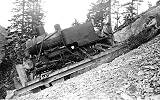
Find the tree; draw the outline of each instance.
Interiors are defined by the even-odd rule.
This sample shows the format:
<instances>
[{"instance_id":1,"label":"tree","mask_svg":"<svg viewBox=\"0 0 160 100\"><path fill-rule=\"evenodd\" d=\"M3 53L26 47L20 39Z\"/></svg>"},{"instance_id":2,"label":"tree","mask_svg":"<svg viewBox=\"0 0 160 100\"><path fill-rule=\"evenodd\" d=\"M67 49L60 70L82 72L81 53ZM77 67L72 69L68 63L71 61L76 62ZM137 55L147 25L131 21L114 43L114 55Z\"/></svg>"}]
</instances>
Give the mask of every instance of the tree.
<instances>
[{"instance_id":1,"label":"tree","mask_svg":"<svg viewBox=\"0 0 160 100\"><path fill-rule=\"evenodd\" d=\"M75 26L80 25L80 24L76 18L72 24L72 26Z\"/></svg>"},{"instance_id":2,"label":"tree","mask_svg":"<svg viewBox=\"0 0 160 100\"><path fill-rule=\"evenodd\" d=\"M10 20L12 24L11 27L12 29L16 30L19 34L21 36L26 35L30 38L36 35L35 29L37 25L44 23L42 21L44 16L44 12L43 14L42 9L40 4L40 0L39 1L37 0L17 0L13 3L15 4L15 8L13 8L14 15L12 19Z\"/></svg>"},{"instance_id":3,"label":"tree","mask_svg":"<svg viewBox=\"0 0 160 100\"><path fill-rule=\"evenodd\" d=\"M139 4L143 2L143 0L131 0L131 1L126 3L121 6L126 8L126 10L124 13L123 11L124 17L123 21L124 20L123 26L131 25L129 24L135 21L134 20L137 18L134 16L138 15L138 6L141 5Z\"/></svg>"},{"instance_id":4,"label":"tree","mask_svg":"<svg viewBox=\"0 0 160 100\"><path fill-rule=\"evenodd\" d=\"M111 5L111 0L107 1L109 0L105 1L107 0L99 0L95 3L92 3L91 5L91 9L90 9L88 14L87 15L87 20L85 21L91 21L93 18L95 26L95 27L99 28L97 29L101 31L103 26L103 22L106 18L108 15L108 19L109 21L107 22L111 22L111 7L110 9Z\"/></svg>"},{"instance_id":5,"label":"tree","mask_svg":"<svg viewBox=\"0 0 160 100\"><path fill-rule=\"evenodd\" d=\"M11 21L11 25L9 29L9 30L13 31L9 33L9 43L5 46L6 50L6 55L5 59L9 59L15 63L15 64L20 63L21 63L24 57L25 46L25 42L33 37L38 35L38 33L36 31L36 27L39 25L43 24L42 19L43 21L44 14L43 12L40 3L42 2L39 0L15 0L14 4L16 5L15 8L13 8L14 15L12 19L9 21Z\"/></svg>"},{"instance_id":6,"label":"tree","mask_svg":"<svg viewBox=\"0 0 160 100\"><path fill-rule=\"evenodd\" d=\"M122 14L120 11L121 6L119 2L120 1L114 0L113 4L112 5L112 14L116 16L112 17L116 20L116 25L115 25L118 29L119 24L121 24L120 19L120 18Z\"/></svg>"},{"instance_id":7,"label":"tree","mask_svg":"<svg viewBox=\"0 0 160 100\"><path fill-rule=\"evenodd\" d=\"M131 1L126 3L121 6L126 8L126 12L124 12L128 15L126 16L130 15L131 19L132 18L136 15L138 14L138 6L141 5L139 4L143 2L143 0L131 0Z\"/></svg>"},{"instance_id":8,"label":"tree","mask_svg":"<svg viewBox=\"0 0 160 100\"><path fill-rule=\"evenodd\" d=\"M44 15L41 9L40 2L41 1L35 0L15 0L14 4L17 5L13 9L14 14L11 20L10 19L11 25L6 30L8 31L8 35L5 36L7 43L5 43L5 45L0 44L0 51L1 53L2 45L4 48L3 52L5 53L2 62L0 65L0 99L4 99L6 95L6 90L11 90L15 88L14 86L13 77L17 76L16 75L15 69L14 65L17 64L22 63L22 61L24 57L25 46L24 44L28 38L33 38L31 37L36 36L36 31L35 29L37 25L42 24L42 20ZM3 43L2 41L3 39L2 35L0 33L0 42ZM0 53L0 60L3 55Z\"/></svg>"}]
</instances>

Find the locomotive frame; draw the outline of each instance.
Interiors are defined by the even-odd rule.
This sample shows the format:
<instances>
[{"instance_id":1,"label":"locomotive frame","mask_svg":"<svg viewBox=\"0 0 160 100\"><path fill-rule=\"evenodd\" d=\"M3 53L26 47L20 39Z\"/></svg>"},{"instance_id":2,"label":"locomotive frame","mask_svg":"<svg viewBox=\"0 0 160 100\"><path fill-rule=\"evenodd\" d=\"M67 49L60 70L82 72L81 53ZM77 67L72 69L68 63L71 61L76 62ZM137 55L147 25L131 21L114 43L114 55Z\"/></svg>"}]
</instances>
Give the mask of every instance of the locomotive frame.
<instances>
[{"instance_id":1,"label":"locomotive frame","mask_svg":"<svg viewBox=\"0 0 160 100\"><path fill-rule=\"evenodd\" d=\"M56 70L63 68L67 66L81 61L87 58L92 59L92 56L99 54L100 52L104 52L107 49L112 46L109 40L111 39L108 37L101 37L95 32L94 27L91 22L89 22L76 26L72 27L62 30L60 34L55 36L54 35L50 37L51 38L45 37L48 39L43 39L46 41L39 42L41 43L35 45L30 48L27 49L32 56L35 62L33 69L28 70L28 75L26 76L30 76L30 73L32 73L34 77L32 79L30 78L28 79L33 80L37 78L42 79L43 79L47 77L49 73L51 73L55 71ZM37 57L39 57L37 61L36 62Z\"/></svg>"}]
</instances>

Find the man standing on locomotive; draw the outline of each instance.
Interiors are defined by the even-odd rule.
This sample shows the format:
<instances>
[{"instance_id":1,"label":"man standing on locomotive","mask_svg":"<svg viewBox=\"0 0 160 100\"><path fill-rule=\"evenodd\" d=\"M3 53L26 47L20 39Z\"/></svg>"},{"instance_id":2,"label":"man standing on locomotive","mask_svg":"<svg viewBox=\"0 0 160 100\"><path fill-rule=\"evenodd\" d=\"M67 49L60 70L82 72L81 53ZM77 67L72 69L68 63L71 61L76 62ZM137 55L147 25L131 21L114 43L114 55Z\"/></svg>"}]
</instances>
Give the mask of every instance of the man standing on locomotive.
<instances>
[{"instance_id":1,"label":"man standing on locomotive","mask_svg":"<svg viewBox=\"0 0 160 100\"><path fill-rule=\"evenodd\" d=\"M108 22L106 23L104 20L101 25L102 29L100 32L100 30L95 32L99 35L97 36L104 37L109 37L109 42L110 40L111 45L114 45L115 40L114 42L114 36L112 32L111 24ZM94 18L91 18L92 25L95 26L96 26L95 23L95 22ZM106 19L106 21L107 21L107 20Z\"/></svg>"},{"instance_id":2,"label":"man standing on locomotive","mask_svg":"<svg viewBox=\"0 0 160 100\"><path fill-rule=\"evenodd\" d=\"M106 36L109 37L109 42L110 40L111 45L114 45L114 37L112 31L111 25L108 21L108 23L104 23L101 33L102 36Z\"/></svg>"}]
</instances>

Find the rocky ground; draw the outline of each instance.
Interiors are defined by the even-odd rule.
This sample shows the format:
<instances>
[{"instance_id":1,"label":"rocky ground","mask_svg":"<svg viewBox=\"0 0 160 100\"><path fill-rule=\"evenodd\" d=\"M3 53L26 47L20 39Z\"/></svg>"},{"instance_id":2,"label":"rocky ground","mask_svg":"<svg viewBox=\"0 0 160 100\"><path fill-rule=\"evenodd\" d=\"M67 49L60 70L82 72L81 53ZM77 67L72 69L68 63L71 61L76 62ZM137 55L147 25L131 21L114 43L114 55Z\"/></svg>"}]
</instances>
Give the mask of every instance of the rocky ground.
<instances>
[{"instance_id":1,"label":"rocky ground","mask_svg":"<svg viewBox=\"0 0 160 100\"><path fill-rule=\"evenodd\" d=\"M31 94L17 98L15 99L24 100L22 99L30 100L28 99L37 100L45 99L60 100L144 100L160 100L160 96L158 95L160 92L160 35L154 39L147 43L142 45L138 48L128 53L117 58L110 63L103 64L100 66L94 69L76 77L68 80L64 82L56 84L52 87L35 94Z\"/></svg>"}]
</instances>

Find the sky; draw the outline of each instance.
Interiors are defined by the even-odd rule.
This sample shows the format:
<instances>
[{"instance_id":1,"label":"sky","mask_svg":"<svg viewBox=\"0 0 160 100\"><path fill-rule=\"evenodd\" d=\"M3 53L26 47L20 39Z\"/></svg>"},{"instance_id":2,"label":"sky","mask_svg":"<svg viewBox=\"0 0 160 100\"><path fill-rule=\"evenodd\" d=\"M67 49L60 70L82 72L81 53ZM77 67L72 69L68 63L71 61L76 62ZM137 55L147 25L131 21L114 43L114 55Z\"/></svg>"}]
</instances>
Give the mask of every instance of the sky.
<instances>
[{"instance_id":1,"label":"sky","mask_svg":"<svg viewBox=\"0 0 160 100\"><path fill-rule=\"evenodd\" d=\"M89 9L92 2L94 3L98 0L41 0L42 2L42 7L45 12L45 16L46 16L44 19L45 24L44 27L47 33L51 33L54 32L54 25L59 23L62 29L72 26L71 25L74 21L75 17L79 22L84 22L86 19L86 14L88 13L88 9ZM1 4L0 2L0 25L6 27L10 25L10 22L8 20L12 18L13 13L11 13L11 9L15 6L11 3L15 0L0 0ZM147 2L150 1L154 6L157 0L144 0L145 2L140 6L139 7L140 11L138 12L142 12L148 9ZM126 2L130 1L132 0L119 0L122 4Z\"/></svg>"}]
</instances>

